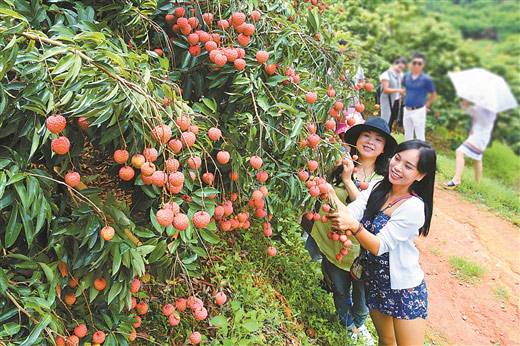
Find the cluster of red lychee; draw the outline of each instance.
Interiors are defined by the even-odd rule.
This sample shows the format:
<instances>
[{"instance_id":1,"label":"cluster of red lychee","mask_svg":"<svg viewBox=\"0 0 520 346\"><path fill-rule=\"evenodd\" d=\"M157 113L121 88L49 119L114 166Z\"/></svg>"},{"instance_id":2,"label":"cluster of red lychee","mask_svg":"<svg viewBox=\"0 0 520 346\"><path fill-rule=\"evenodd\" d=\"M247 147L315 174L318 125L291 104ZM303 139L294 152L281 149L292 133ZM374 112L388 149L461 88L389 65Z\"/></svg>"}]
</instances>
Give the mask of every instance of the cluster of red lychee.
<instances>
[{"instance_id":1,"label":"cluster of red lychee","mask_svg":"<svg viewBox=\"0 0 520 346\"><path fill-rule=\"evenodd\" d=\"M235 69L240 71L245 69L246 65L245 57L246 53L243 47L247 47L251 41L256 30L255 23L259 21L261 17L261 13L255 10L250 13L249 18L253 23L246 23L247 16L241 12L235 12L227 19L216 19L213 13L203 13L202 18L204 23L200 23L197 17L193 16L189 18L185 18L186 10L182 7L176 7L172 13L165 16L166 23L170 26L173 33L183 36L186 41L189 45L188 51L193 56L198 56L201 52L203 47L209 54L209 60L218 67L222 67L228 63L234 64ZM223 38L235 39L239 47L235 47L228 43L225 48L221 46ZM264 54L260 52L261 60L258 59L259 54L257 52L257 59L261 63L267 62L267 58L262 62ZM161 48L156 48L155 51L161 57L164 53ZM207 30L202 30L204 26ZM213 30L217 28L219 32Z\"/></svg>"},{"instance_id":2,"label":"cluster of red lychee","mask_svg":"<svg viewBox=\"0 0 520 346\"><path fill-rule=\"evenodd\" d=\"M70 141L63 133L67 125L66 118L60 114L54 114L46 117L46 128L52 133L59 136L51 140L51 150L57 155L66 155L70 150L71 145ZM65 174L64 179L65 183L74 189L79 186L81 182L81 178L79 173L74 171L70 171ZM78 125L81 129L85 129L89 127L88 121L83 116L78 119Z\"/></svg>"},{"instance_id":3,"label":"cluster of red lychee","mask_svg":"<svg viewBox=\"0 0 520 346\"><path fill-rule=\"evenodd\" d=\"M202 321L208 318L208 312L203 302L200 298L193 296L186 298L177 298L174 304L168 303L162 306L162 314L167 317L170 326L174 327L179 325L181 321L181 313L185 312L188 308L191 310L193 317L196 321ZM214 295L215 303L220 306L225 304L227 300L226 294L222 292L218 292ZM189 339L191 344L198 345L201 341L202 335L198 332L195 331L190 334Z\"/></svg>"},{"instance_id":4,"label":"cluster of red lychee","mask_svg":"<svg viewBox=\"0 0 520 346\"><path fill-rule=\"evenodd\" d=\"M85 323L79 323L73 330L72 334L68 336L62 336L60 335L56 336L55 341L56 346L79 346L81 339L85 338L88 333L88 329ZM104 343L106 336L103 331L98 330L92 334L91 342L95 345L100 345ZM135 335L132 339L132 335L129 335L128 340L131 341L135 340Z\"/></svg>"}]
</instances>

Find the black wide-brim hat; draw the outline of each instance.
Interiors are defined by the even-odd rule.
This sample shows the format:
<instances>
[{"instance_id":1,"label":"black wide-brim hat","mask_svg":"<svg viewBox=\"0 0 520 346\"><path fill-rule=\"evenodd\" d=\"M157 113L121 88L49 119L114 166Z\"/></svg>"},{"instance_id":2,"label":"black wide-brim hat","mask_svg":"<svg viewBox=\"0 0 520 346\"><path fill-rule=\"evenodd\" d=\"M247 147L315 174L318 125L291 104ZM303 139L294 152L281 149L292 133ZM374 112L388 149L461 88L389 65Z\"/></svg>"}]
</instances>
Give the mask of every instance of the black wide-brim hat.
<instances>
[{"instance_id":1,"label":"black wide-brim hat","mask_svg":"<svg viewBox=\"0 0 520 346\"><path fill-rule=\"evenodd\" d=\"M357 124L353 126L348 130L344 134L344 141L354 147L356 146L357 139L362 132L369 131L374 131L382 135L385 139L384 155L389 157L393 155L397 147L397 142L390 133L390 129L386 121L379 117L370 117L362 124Z\"/></svg>"}]
</instances>

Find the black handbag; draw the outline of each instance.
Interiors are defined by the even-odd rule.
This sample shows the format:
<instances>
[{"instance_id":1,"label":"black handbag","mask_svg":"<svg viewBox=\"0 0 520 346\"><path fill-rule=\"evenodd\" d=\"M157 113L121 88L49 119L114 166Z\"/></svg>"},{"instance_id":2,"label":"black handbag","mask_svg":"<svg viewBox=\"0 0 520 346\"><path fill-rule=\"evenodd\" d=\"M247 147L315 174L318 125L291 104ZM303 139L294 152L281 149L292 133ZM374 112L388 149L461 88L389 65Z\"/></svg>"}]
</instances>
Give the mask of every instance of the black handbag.
<instances>
[{"instance_id":1,"label":"black handbag","mask_svg":"<svg viewBox=\"0 0 520 346\"><path fill-rule=\"evenodd\" d=\"M364 268L363 263L362 253L360 253L354 260L350 268L350 274L353 280L361 280Z\"/></svg>"}]
</instances>

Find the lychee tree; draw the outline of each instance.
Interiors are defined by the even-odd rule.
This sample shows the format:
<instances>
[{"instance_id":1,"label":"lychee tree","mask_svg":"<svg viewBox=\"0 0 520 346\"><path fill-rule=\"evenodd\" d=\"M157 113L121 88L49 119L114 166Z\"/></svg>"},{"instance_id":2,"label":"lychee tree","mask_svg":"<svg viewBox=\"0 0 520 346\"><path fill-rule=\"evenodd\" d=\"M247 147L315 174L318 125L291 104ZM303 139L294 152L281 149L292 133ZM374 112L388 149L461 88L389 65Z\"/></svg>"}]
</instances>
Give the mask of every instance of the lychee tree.
<instances>
[{"instance_id":1,"label":"lychee tree","mask_svg":"<svg viewBox=\"0 0 520 346\"><path fill-rule=\"evenodd\" d=\"M106 344L128 344L148 310L148 294L139 287L153 273L159 280L179 278L193 298L196 294L189 278L198 274L198 265L229 232L251 229L262 231L266 238L266 255L276 255L276 249L269 239L284 231L277 228L276 213L293 207L295 219L314 203L314 198L324 193L323 180L310 177L324 175L339 156L334 132L336 121L353 119L348 106L364 109L352 79L354 52L339 53L328 44L330 37L319 15L326 5L276 0L254 6L241 2L186 2L175 4L168 1L37 1L15 0L0 4L0 245L3 251L0 266L0 294L5 300L0 306L0 338L25 345L82 341L102 341ZM206 320L203 305L193 303L194 320ZM201 336L192 333L192 344ZM220 294L217 304L225 302Z\"/></svg>"}]
</instances>

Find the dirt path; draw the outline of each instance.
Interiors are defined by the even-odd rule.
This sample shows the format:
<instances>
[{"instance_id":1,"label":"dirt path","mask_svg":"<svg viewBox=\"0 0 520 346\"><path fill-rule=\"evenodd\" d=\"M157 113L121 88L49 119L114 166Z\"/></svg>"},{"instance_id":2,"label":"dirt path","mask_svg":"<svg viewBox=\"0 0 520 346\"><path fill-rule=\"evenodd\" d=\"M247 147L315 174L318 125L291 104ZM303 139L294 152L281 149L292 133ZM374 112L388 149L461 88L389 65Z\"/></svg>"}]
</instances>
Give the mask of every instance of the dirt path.
<instances>
[{"instance_id":1,"label":"dirt path","mask_svg":"<svg viewBox=\"0 0 520 346\"><path fill-rule=\"evenodd\" d=\"M520 345L520 315L519 308L520 286L520 229L490 212L483 207L464 200L454 192L439 188L436 192L433 221L429 236L420 240L417 245L421 251L421 265L426 274L426 280L429 291L429 307L428 336L435 344L476 345ZM450 256L462 256L486 269L484 276L476 283L468 284L455 277L449 262Z\"/></svg>"}]
</instances>

